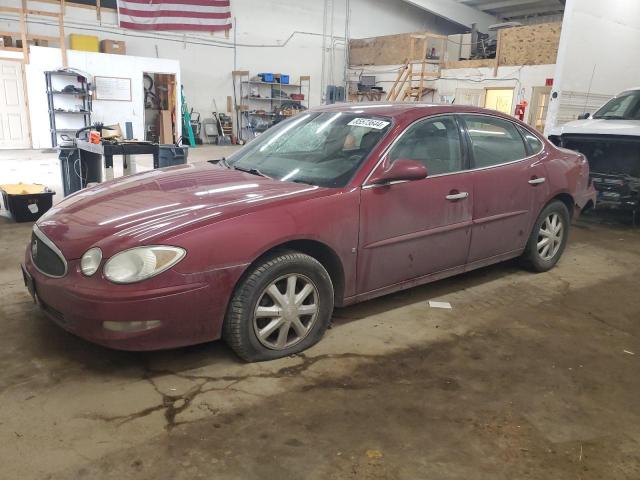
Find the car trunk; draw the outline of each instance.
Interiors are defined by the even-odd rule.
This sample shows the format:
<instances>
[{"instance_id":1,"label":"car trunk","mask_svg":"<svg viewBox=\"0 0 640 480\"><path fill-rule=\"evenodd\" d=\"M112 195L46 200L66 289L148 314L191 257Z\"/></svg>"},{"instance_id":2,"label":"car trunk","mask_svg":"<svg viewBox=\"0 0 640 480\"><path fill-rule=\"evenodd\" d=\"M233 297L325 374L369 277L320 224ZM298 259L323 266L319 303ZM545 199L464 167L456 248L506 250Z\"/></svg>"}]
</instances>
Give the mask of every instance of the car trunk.
<instances>
[{"instance_id":1,"label":"car trunk","mask_svg":"<svg viewBox=\"0 0 640 480\"><path fill-rule=\"evenodd\" d=\"M635 136L564 134L561 138L561 146L573 150L578 151L587 157L590 167L590 176L594 186L598 193L598 207L605 207L635 211L640 209L640 137Z\"/></svg>"}]
</instances>

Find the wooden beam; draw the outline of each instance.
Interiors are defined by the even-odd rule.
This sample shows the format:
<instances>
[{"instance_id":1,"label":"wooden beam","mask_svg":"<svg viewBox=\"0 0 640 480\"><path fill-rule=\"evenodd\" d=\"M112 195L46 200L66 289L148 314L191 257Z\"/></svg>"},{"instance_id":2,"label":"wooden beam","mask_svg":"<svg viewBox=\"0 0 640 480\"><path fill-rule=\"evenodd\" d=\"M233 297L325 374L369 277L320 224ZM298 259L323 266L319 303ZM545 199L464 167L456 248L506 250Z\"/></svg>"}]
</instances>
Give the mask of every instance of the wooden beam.
<instances>
[{"instance_id":1,"label":"wooden beam","mask_svg":"<svg viewBox=\"0 0 640 480\"><path fill-rule=\"evenodd\" d=\"M101 22L101 0L96 0L96 12L97 20L100 24Z\"/></svg>"},{"instance_id":2,"label":"wooden beam","mask_svg":"<svg viewBox=\"0 0 640 480\"><path fill-rule=\"evenodd\" d=\"M497 35L497 41L496 54L494 70L494 77L497 77L499 65L500 65L500 59L502 43L502 34L504 30L500 29L502 30L498 30Z\"/></svg>"},{"instance_id":3,"label":"wooden beam","mask_svg":"<svg viewBox=\"0 0 640 480\"><path fill-rule=\"evenodd\" d=\"M45 16L57 18L61 15L58 13L39 10L27 9L25 8L27 15L44 16Z\"/></svg>"},{"instance_id":4,"label":"wooden beam","mask_svg":"<svg viewBox=\"0 0 640 480\"><path fill-rule=\"evenodd\" d=\"M0 6L0 12L13 13L17 14L21 14L22 10L21 8L10 7L6 7Z\"/></svg>"},{"instance_id":5,"label":"wooden beam","mask_svg":"<svg viewBox=\"0 0 640 480\"><path fill-rule=\"evenodd\" d=\"M23 52L23 48L13 47L0 47L0 51L15 52Z\"/></svg>"},{"instance_id":6,"label":"wooden beam","mask_svg":"<svg viewBox=\"0 0 640 480\"><path fill-rule=\"evenodd\" d=\"M61 0L60 3L59 28L59 35L60 47L62 59L62 63L64 68L68 67L68 61L66 48L64 26L65 0Z\"/></svg>"},{"instance_id":7,"label":"wooden beam","mask_svg":"<svg viewBox=\"0 0 640 480\"><path fill-rule=\"evenodd\" d=\"M24 63L27 64L29 63L29 48L27 40L27 34L26 13L27 0L22 0L22 7L20 10L20 30L22 41Z\"/></svg>"}]
</instances>

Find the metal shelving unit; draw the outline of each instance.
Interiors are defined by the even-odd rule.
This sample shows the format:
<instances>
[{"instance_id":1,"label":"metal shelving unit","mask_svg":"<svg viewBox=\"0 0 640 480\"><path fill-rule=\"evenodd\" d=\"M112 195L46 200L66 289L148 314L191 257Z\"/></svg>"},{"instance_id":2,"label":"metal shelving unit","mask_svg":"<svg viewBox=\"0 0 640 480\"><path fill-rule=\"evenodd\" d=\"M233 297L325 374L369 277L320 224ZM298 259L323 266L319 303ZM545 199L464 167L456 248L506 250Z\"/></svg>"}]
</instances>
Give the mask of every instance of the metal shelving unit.
<instances>
[{"instance_id":1,"label":"metal shelving unit","mask_svg":"<svg viewBox=\"0 0 640 480\"><path fill-rule=\"evenodd\" d=\"M58 137L62 134L75 133L78 129L86 127L91 125L92 101L92 96L87 78L76 73L65 71L46 71L45 75L47 92L51 139L53 148L58 146L59 141ZM57 115L80 116L83 120L83 124L75 128L59 128ZM55 98L74 97L81 100L82 103L79 110L71 110L67 107L58 106ZM73 78L74 90L63 90L58 87L54 88L54 79L59 77L66 77Z\"/></svg>"},{"instance_id":2,"label":"metal shelving unit","mask_svg":"<svg viewBox=\"0 0 640 480\"><path fill-rule=\"evenodd\" d=\"M243 140L247 134L250 138L264 131L274 124L279 122L291 115L297 105L299 110L308 109L310 89L310 76L301 76L299 82L295 84L251 80L249 71L234 71L233 76L239 97L236 101L236 109L237 115L235 120L238 137ZM303 94L305 99L291 99L290 94Z\"/></svg>"}]
</instances>

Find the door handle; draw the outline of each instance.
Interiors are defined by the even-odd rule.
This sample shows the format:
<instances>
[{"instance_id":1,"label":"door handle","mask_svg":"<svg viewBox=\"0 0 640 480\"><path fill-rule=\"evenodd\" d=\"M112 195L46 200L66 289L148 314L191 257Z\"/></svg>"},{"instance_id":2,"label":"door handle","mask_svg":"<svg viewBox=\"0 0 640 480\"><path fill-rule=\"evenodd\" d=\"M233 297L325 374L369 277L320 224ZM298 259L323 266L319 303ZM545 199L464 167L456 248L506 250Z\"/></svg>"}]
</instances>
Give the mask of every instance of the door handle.
<instances>
[{"instance_id":1,"label":"door handle","mask_svg":"<svg viewBox=\"0 0 640 480\"><path fill-rule=\"evenodd\" d=\"M454 201L467 198L470 194L467 192L460 192L458 193L453 193L446 195L446 199L450 201Z\"/></svg>"},{"instance_id":2,"label":"door handle","mask_svg":"<svg viewBox=\"0 0 640 480\"><path fill-rule=\"evenodd\" d=\"M529 179L528 183L532 185L536 185L544 183L546 180L546 178L542 177L536 178L538 177L536 177Z\"/></svg>"}]
</instances>

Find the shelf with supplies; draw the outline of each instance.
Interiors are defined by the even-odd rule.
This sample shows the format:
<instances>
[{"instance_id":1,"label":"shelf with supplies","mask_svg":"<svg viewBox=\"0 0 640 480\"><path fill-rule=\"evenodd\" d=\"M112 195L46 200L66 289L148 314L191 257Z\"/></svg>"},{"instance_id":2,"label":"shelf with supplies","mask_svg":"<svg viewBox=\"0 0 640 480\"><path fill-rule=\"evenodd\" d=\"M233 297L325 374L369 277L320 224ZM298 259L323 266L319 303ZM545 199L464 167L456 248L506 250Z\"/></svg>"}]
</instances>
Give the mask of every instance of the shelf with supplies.
<instances>
[{"instance_id":1,"label":"shelf with supplies","mask_svg":"<svg viewBox=\"0 0 640 480\"><path fill-rule=\"evenodd\" d=\"M244 140L253 138L275 124L308 108L310 89L310 76L300 76L298 83L288 83L289 75L273 74L261 74L253 76L247 70L238 70L232 72L236 95L234 98L235 102L235 116L234 121L238 138ZM264 78L272 79L275 81L265 81Z\"/></svg>"},{"instance_id":2,"label":"shelf with supplies","mask_svg":"<svg viewBox=\"0 0 640 480\"><path fill-rule=\"evenodd\" d=\"M52 147L56 147L65 138L60 135L74 133L78 130L91 125L92 105L92 98L91 87L88 78L76 72L62 70L44 71L45 76Z\"/></svg>"}]
</instances>

